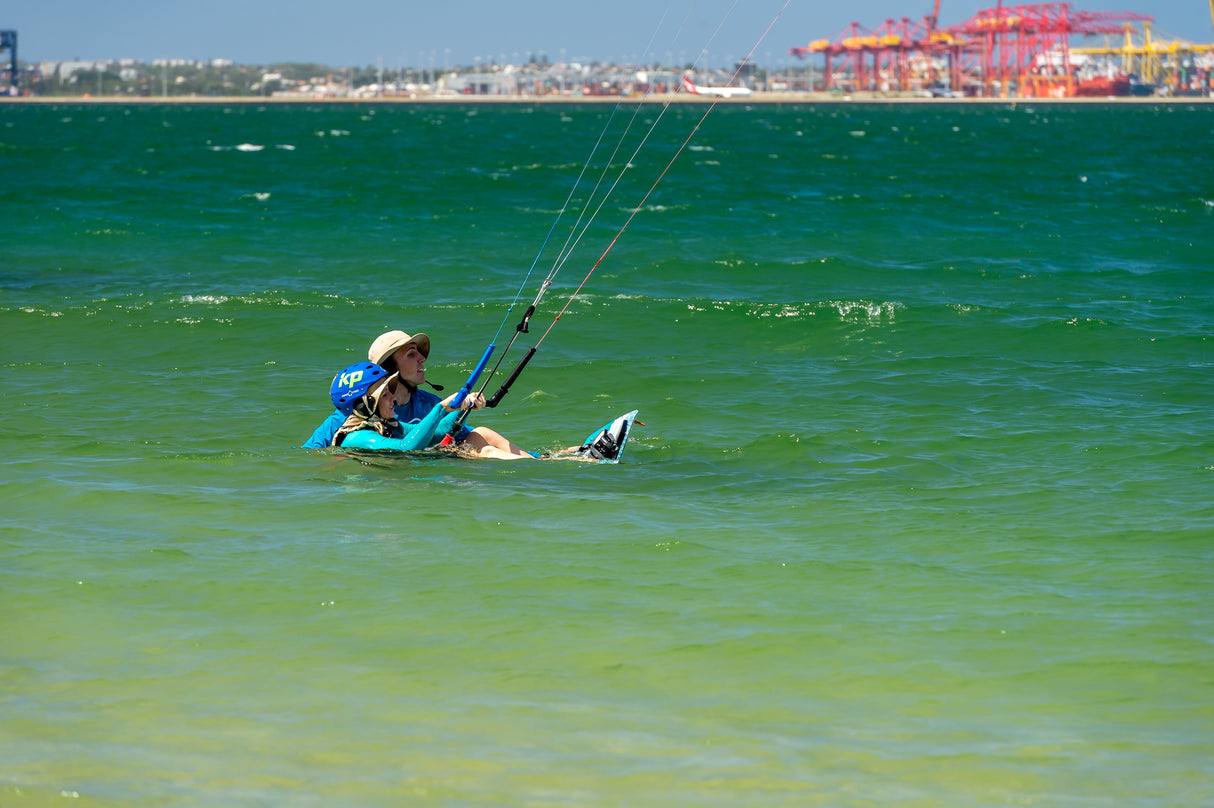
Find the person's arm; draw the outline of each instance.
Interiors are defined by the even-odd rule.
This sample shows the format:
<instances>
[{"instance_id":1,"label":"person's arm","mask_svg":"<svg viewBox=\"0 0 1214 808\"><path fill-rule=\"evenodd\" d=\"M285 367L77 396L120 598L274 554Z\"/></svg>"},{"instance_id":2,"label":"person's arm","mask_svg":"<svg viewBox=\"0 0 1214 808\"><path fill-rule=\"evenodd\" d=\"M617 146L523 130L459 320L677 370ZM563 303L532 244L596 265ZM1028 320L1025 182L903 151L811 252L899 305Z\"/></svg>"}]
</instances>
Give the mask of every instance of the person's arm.
<instances>
[{"instance_id":1,"label":"person's arm","mask_svg":"<svg viewBox=\"0 0 1214 808\"><path fill-rule=\"evenodd\" d=\"M420 421L409 423L409 419L416 417L414 413L421 411L429 413L434 407L449 408L454 395L441 399L429 391L415 390L408 405L396 407L396 413L406 431L412 430ZM451 410L438 424L431 439L431 443L436 443L452 431L456 422L465 411L483 406L484 398L479 394L473 394L466 397L464 405L460 410ZM464 425L455 436L462 441L472 430Z\"/></svg>"},{"instance_id":2,"label":"person's arm","mask_svg":"<svg viewBox=\"0 0 1214 808\"><path fill-rule=\"evenodd\" d=\"M345 417L339 410L335 410L316 429L311 436L302 446L307 449L332 447L335 435L345 421Z\"/></svg>"},{"instance_id":3,"label":"person's arm","mask_svg":"<svg viewBox=\"0 0 1214 808\"><path fill-rule=\"evenodd\" d=\"M440 439L451 433L456 427L456 423L462 415L466 416L469 411L483 408L487 403L482 393L471 393L466 396L459 409L453 410L441 421L435 431L436 436ZM465 425L461 425L454 436L457 443L465 440L473 430ZM448 409L458 393L441 400L440 405Z\"/></svg>"},{"instance_id":4,"label":"person's arm","mask_svg":"<svg viewBox=\"0 0 1214 808\"><path fill-rule=\"evenodd\" d=\"M434 431L435 437L441 438L451 432L463 410L457 410L449 413L442 418ZM466 427L460 430L461 433L468 431Z\"/></svg>"}]
</instances>

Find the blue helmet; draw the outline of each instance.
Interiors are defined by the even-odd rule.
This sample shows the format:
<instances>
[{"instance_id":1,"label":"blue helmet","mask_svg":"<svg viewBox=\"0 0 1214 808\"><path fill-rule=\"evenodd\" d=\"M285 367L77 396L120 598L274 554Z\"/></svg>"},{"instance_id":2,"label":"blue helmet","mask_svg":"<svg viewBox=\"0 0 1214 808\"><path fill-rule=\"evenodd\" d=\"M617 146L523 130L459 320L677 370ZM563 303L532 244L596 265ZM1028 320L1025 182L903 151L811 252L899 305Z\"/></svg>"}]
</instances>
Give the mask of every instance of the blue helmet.
<instances>
[{"instance_id":1,"label":"blue helmet","mask_svg":"<svg viewBox=\"0 0 1214 808\"><path fill-rule=\"evenodd\" d=\"M360 362L348 367L335 376L330 389L330 397L337 409L347 416L353 413L354 408L374 384L390 375L383 367L370 362Z\"/></svg>"}]
</instances>

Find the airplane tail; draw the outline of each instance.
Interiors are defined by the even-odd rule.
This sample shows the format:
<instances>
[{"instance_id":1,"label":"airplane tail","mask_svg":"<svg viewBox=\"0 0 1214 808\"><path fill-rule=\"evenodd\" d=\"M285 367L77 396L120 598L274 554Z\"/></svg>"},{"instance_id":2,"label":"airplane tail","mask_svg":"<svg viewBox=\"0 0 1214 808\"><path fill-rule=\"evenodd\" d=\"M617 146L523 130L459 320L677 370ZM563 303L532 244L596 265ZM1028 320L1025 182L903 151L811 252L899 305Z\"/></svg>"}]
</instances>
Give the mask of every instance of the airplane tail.
<instances>
[{"instance_id":1,"label":"airplane tail","mask_svg":"<svg viewBox=\"0 0 1214 808\"><path fill-rule=\"evenodd\" d=\"M699 94L699 90L687 75L683 75L683 85L684 91L694 94Z\"/></svg>"}]
</instances>

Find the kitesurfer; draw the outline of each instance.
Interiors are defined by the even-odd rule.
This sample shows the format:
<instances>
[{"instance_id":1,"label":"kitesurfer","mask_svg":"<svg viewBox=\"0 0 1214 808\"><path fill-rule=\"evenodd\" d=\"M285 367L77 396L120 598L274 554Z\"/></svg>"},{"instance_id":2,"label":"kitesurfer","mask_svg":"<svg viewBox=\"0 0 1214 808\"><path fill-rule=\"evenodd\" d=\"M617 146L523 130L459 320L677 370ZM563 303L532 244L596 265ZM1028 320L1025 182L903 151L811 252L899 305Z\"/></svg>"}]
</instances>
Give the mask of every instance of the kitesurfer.
<instances>
[{"instance_id":1,"label":"kitesurfer","mask_svg":"<svg viewBox=\"0 0 1214 808\"><path fill-rule=\"evenodd\" d=\"M402 425L418 424L438 406L450 402L453 396L444 401L434 394L419 387L426 382L424 365L429 355L431 344L429 336L421 332L411 335L396 329L385 333L375 339L368 351L368 360L397 378L393 400L396 419ZM471 429L463 425L451 439L465 453L476 457L496 459L527 459L535 456L520 448L494 430L482 426ZM314 432L304 444L304 448L322 448L333 446L336 435L348 419L338 408ZM464 409L478 409L485 406L484 396L478 393L470 393L465 400ZM418 448L427 448L442 441L448 432L442 430L433 437L432 442Z\"/></svg>"},{"instance_id":2,"label":"kitesurfer","mask_svg":"<svg viewBox=\"0 0 1214 808\"><path fill-rule=\"evenodd\" d=\"M348 367L335 376L330 389L330 397L343 420L334 437L333 445L345 448L377 450L412 451L433 446L452 430L462 410L470 408L471 402L465 400L459 408L452 407L455 394L438 402L424 418L407 424L399 421L394 404L399 388L405 383L397 372L390 373L375 363L363 362ZM509 456L492 446L473 455L505 459ZM470 449L452 444L450 450L460 454L471 454Z\"/></svg>"}]
</instances>

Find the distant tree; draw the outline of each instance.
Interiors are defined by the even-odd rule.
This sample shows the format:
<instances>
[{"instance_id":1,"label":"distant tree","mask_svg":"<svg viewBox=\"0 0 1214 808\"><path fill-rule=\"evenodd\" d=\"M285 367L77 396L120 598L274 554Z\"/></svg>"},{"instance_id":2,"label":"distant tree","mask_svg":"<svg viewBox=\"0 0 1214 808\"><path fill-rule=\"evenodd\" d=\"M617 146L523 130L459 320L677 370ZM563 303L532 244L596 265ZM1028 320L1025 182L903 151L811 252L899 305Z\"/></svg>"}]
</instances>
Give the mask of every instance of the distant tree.
<instances>
[{"instance_id":1,"label":"distant tree","mask_svg":"<svg viewBox=\"0 0 1214 808\"><path fill-rule=\"evenodd\" d=\"M284 62L271 64L267 68L267 72L275 72L281 74L286 81L306 81L314 77L326 76L335 70L331 67L317 63Z\"/></svg>"},{"instance_id":2,"label":"distant tree","mask_svg":"<svg viewBox=\"0 0 1214 808\"><path fill-rule=\"evenodd\" d=\"M354 88L375 84L379 81L378 68L371 66L359 69L355 69L352 75L352 84Z\"/></svg>"}]
</instances>

